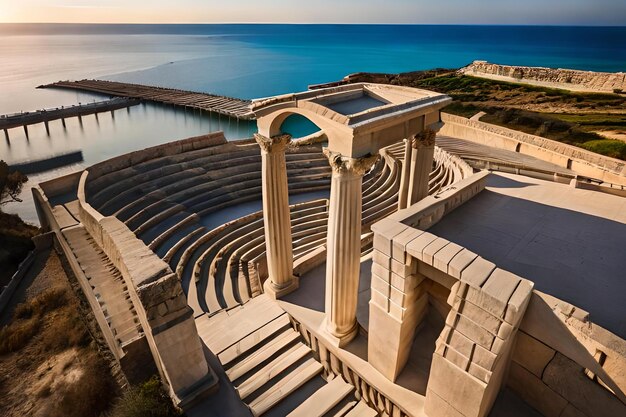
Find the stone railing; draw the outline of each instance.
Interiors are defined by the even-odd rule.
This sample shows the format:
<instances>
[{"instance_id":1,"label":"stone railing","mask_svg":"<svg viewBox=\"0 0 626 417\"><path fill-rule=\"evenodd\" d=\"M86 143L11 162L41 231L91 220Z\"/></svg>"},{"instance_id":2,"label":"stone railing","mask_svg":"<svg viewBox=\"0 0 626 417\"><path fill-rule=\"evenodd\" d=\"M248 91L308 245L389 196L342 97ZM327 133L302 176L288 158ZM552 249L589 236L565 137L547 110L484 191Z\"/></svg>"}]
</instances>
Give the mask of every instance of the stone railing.
<instances>
[{"instance_id":1,"label":"stone railing","mask_svg":"<svg viewBox=\"0 0 626 417\"><path fill-rule=\"evenodd\" d=\"M401 399L392 392L385 389L385 383L393 385L379 376L377 372L362 366L358 366L342 353L342 350L326 340L324 334L299 321L290 313L292 324L302 336L305 342L312 350L317 360L321 362L324 368L325 377L339 376L355 388L355 397L365 402L382 416L409 417L416 415L416 411L423 407L419 400L419 396L415 395Z\"/></svg>"},{"instance_id":2,"label":"stone railing","mask_svg":"<svg viewBox=\"0 0 626 417\"><path fill-rule=\"evenodd\" d=\"M537 136L532 135L483 122L469 119L454 115L443 113L441 115L444 125L439 134L463 139L498 148L517 152L537 158L572 170L580 175L604 182L606 187L613 187L622 188L626 187L626 162L613 158L608 157L580 148Z\"/></svg>"}]
</instances>

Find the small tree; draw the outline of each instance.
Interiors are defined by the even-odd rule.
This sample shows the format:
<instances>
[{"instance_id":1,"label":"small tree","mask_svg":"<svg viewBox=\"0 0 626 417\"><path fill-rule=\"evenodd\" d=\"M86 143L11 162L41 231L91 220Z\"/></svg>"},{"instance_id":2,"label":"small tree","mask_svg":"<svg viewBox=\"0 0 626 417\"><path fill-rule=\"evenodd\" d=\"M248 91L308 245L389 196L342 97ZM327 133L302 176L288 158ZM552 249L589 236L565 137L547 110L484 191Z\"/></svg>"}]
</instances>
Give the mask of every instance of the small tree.
<instances>
[{"instance_id":1,"label":"small tree","mask_svg":"<svg viewBox=\"0 0 626 417\"><path fill-rule=\"evenodd\" d=\"M8 165L4 160L0 160L0 206L1 206L10 202L23 202L19 197L24 185L28 180L27 176L18 171L10 172Z\"/></svg>"}]
</instances>

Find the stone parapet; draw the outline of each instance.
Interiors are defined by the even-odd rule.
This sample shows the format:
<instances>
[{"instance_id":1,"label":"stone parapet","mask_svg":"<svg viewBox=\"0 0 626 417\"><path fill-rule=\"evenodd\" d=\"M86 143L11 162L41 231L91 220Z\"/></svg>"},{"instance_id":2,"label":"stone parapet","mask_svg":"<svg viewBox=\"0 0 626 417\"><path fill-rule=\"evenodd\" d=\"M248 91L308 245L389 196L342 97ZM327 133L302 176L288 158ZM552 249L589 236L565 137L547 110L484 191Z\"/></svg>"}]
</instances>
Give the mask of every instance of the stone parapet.
<instances>
[{"instance_id":1,"label":"stone parapet","mask_svg":"<svg viewBox=\"0 0 626 417\"><path fill-rule=\"evenodd\" d=\"M442 113L441 115L444 125L440 132L441 135L460 138L494 147L522 153L572 170L578 174L604 182L607 187L626 186L626 162L605 156L574 146L548 139L495 125L450 114Z\"/></svg>"}]
</instances>

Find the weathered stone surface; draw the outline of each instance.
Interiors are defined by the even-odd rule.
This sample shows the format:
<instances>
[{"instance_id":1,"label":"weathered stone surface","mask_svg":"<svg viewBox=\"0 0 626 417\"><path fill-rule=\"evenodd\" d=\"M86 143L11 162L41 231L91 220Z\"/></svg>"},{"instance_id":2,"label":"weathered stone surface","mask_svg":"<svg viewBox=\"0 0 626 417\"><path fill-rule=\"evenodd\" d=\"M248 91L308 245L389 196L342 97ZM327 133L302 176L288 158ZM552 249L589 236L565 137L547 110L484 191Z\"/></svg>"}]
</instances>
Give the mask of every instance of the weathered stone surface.
<instances>
[{"instance_id":1,"label":"weathered stone surface","mask_svg":"<svg viewBox=\"0 0 626 417\"><path fill-rule=\"evenodd\" d=\"M613 416L621 416L626 415L626 406L607 390L599 384L586 377L581 366L557 352L554 358L547 366L543 374L543 380L547 386L566 399L585 414L590 417ZM603 406L598 407L599 403Z\"/></svg>"},{"instance_id":2,"label":"weathered stone surface","mask_svg":"<svg viewBox=\"0 0 626 417\"><path fill-rule=\"evenodd\" d=\"M515 362L511 362L509 373L508 386L515 392L525 401L546 417L559 417L569 402L551 389L538 378Z\"/></svg>"},{"instance_id":3,"label":"weathered stone surface","mask_svg":"<svg viewBox=\"0 0 626 417\"><path fill-rule=\"evenodd\" d=\"M536 377L541 378L545 368L555 355L555 351L536 339L522 331L517 332L516 345L513 351L513 355L512 359L529 371L533 373Z\"/></svg>"}]
</instances>

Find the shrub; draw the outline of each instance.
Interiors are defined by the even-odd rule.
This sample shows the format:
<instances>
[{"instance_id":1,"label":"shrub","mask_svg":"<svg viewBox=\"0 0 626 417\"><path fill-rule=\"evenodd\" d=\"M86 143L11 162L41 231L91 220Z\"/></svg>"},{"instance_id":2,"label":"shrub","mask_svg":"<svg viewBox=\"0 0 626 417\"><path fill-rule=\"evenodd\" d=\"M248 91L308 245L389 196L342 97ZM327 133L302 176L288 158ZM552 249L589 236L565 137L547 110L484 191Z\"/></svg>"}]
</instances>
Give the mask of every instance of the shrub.
<instances>
[{"instance_id":1,"label":"shrub","mask_svg":"<svg viewBox=\"0 0 626 417\"><path fill-rule=\"evenodd\" d=\"M579 145L585 149L611 157L621 159L623 160L626 159L626 143L618 140L606 139L602 139L598 140L594 140L583 143Z\"/></svg>"},{"instance_id":2,"label":"shrub","mask_svg":"<svg viewBox=\"0 0 626 417\"><path fill-rule=\"evenodd\" d=\"M0 354L4 354L16 351L24 347L37 332L38 331L40 322L37 317L16 321L0 329Z\"/></svg>"},{"instance_id":3,"label":"shrub","mask_svg":"<svg viewBox=\"0 0 626 417\"><path fill-rule=\"evenodd\" d=\"M176 409L162 386L159 377L153 376L150 380L138 386L133 387L122 396L114 406L108 417L176 417L182 414Z\"/></svg>"}]
</instances>

